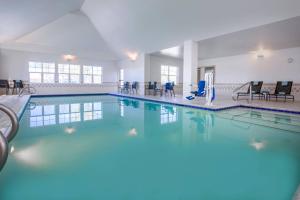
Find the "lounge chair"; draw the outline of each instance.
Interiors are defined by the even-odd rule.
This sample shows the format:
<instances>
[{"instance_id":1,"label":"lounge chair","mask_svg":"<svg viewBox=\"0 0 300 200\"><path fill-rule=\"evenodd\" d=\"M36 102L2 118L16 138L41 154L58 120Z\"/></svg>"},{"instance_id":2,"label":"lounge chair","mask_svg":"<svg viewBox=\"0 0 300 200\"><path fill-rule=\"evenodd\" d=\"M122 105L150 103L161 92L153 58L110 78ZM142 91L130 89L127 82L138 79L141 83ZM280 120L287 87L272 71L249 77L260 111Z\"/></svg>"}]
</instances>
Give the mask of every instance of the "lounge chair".
<instances>
[{"instance_id":1,"label":"lounge chair","mask_svg":"<svg viewBox=\"0 0 300 200\"><path fill-rule=\"evenodd\" d=\"M287 99L292 99L294 102L294 95L291 95L292 85L293 85L293 81L278 81L276 85L276 88L274 93L273 94L269 94L269 98L276 98L276 100L277 102L278 98L284 98L286 102Z\"/></svg>"},{"instance_id":2,"label":"lounge chair","mask_svg":"<svg viewBox=\"0 0 300 200\"><path fill-rule=\"evenodd\" d=\"M259 99L263 98L264 96L261 92L262 84L263 86L263 81L251 81L250 83L252 88L252 92L251 99L253 99L253 97L259 97ZM247 92L238 92L237 95L237 100L238 100L240 96L249 96L250 94L250 87L249 85Z\"/></svg>"},{"instance_id":3,"label":"lounge chair","mask_svg":"<svg viewBox=\"0 0 300 200\"><path fill-rule=\"evenodd\" d=\"M5 88L5 94L8 95L9 91L9 84L8 80L0 80L0 88Z\"/></svg>"}]
</instances>

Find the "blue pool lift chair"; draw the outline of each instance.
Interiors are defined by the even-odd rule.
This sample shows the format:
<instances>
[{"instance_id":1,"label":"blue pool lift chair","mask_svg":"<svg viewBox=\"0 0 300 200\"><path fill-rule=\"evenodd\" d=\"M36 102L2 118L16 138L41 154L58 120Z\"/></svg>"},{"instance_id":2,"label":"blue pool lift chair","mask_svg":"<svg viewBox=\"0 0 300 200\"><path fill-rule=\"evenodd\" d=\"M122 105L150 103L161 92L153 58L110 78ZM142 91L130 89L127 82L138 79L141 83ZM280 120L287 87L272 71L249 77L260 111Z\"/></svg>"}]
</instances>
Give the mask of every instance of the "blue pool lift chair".
<instances>
[{"instance_id":1,"label":"blue pool lift chair","mask_svg":"<svg viewBox=\"0 0 300 200\"><path fill-rule=\"evenodd\" d=\"M192 100L196 98L194 97L205 97L205 81L201 80L198 82L198 90L196 91L191 91L191 95L192 94L195 96L191 96L185 97L189 100Z\"/></svg>"}]
</instances>

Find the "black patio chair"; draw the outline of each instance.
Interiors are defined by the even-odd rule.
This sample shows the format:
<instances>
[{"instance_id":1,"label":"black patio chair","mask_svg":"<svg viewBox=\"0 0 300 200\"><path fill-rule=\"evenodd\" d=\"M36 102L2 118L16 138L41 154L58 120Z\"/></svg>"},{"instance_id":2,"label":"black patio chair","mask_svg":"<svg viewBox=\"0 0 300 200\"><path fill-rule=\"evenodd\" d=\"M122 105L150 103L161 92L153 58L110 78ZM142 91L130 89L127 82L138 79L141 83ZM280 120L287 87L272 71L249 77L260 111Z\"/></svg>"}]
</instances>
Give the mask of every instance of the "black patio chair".
<instances>
[{"instance_id":1,"label":"black patio chair","mask_svg":"<svg viewBox=\"0 0 300 200\"><path fill-rule=\"evenodd\" d=\"M277 81L276 88L275 87L275 92L273 94L269 94L269 99L274 98L276 99L276 101L280 98L284 98L285 102L288 99L295 100L294 95L291 94L292 89L293 81Z\"/></svg>"}]
</instances>

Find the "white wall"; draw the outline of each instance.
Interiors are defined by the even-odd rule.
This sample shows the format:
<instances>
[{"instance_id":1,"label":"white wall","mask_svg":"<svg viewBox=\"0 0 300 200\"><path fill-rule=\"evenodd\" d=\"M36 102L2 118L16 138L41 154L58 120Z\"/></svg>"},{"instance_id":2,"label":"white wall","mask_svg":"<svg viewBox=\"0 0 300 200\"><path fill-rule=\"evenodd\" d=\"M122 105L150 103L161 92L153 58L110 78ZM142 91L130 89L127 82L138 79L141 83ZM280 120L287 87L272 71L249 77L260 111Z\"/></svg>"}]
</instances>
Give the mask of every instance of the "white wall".
<instances>
[{"instance_id":1,"label":"white wall","mask_svg":"<svg viewBox=\"0 0 300 200\"><path fill-rule=\"evenodd\" d=\"M118 70L116 62L112 61L104 61L93 58L82 58L78 56L76 60L72 61L71 63L83 65L98 65L103 67L103 85L86 85L56 84L34 84L34 85L38 91L38 93L43 94L47 93L51 94L66 93L93 93L108 92L112 92L116 91L116 85L118 78L117 74ZM11 50L4 49L0 49L0 79L7 79L11 80L16 79L24 80L28 81L29 77L28 70L28 62L31 61L47 62L64 63L68 63L62 59L62 55L39 53Z\"/></svg>"},{"instance_id":2,"label":"white wall","mask_svg":"<svg viewBox=\"0 0 300 200\"><path fill-rule=\"evenodd\" d=\"M249 54L226 57L204 60L199 60L199 66L208 66L215 65L216 69L216 84L231 83L244 83L253 80L261 80L267 83L274 83L281 80L291 80L295 83L300 83L300 48L291 48L280 50L267 52L264 58L257 59L254 54ZM293 63L288 63L288 58L292 58L294 59ZM196 77L194 77L194 82L196 82ZM193 70L196 72L196 69Z\"/></svg>"},{"instance_id":3,"label":"white wall","mask_svg":"<svg viewBox=\"0 0 300 200\"><path fill-rule=\"evenodd\" d=\"M117 65L119 69L124 69L124 81L132 82L135 81L139 82L139 94L144 94L145 83L145 79L146 75L145 70L148 71L149 71L148 67L147 66L149 62L149 58L148 57L149 55L144 54L140 54L137 59L138 60L132 61L128 59L125 59L118 62Z\"/></svg>"},{"instance_id":4,"label":"white wall","mask_svg":"<svg viewBox=\"0 0 300 200\"><path fill-rule=\"evenodd\" d=\"M174 58L167 56L161 56L151 55L150 58L150 81L155 81L160 82L161 80L161 65L165 65L174 66L178 67L178 75L177 82L178 84L182 84L183 78L183 60L181 59Z\"/></svg>"}]
</instances>

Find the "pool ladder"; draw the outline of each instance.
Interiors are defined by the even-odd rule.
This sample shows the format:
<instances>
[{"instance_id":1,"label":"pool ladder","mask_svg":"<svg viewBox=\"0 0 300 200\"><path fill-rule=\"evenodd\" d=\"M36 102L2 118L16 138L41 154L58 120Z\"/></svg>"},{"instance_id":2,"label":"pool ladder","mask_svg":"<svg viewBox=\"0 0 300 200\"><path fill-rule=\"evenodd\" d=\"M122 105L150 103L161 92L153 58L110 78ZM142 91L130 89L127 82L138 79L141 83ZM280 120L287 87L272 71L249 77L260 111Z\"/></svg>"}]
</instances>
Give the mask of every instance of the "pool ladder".
<instances>
[{"instance_id":1,"label":"pool ladder","mask_svg":"<svg viewBox=\"0 0 300 200\"><path fill-rule=\"evenodd\" d=\"M8 155L8 144L16 135L19 128L19 122L18 118L16 114L13 110L2 104L0 104L0 111L4 112L9 118L11 122L11 127L7 134L0 131L0 171L1 171L6 162Z\"/></svg>"},{"instance_id":2,"label":"pool ladder","mask_svg":"<svg viewBox=\"0 0 300 200\"><path fill-rule=\"evenodd\" d=\"M248 101L251 101L252 99L252 86L251 82L248 82L244 84L237 88L233 90L232 95L232 99L235 101L237 101L237 98L235 97L237 92L246 86L249 85L250 89L249 87L249 97Z\"/></svg>"}]
</instances>

